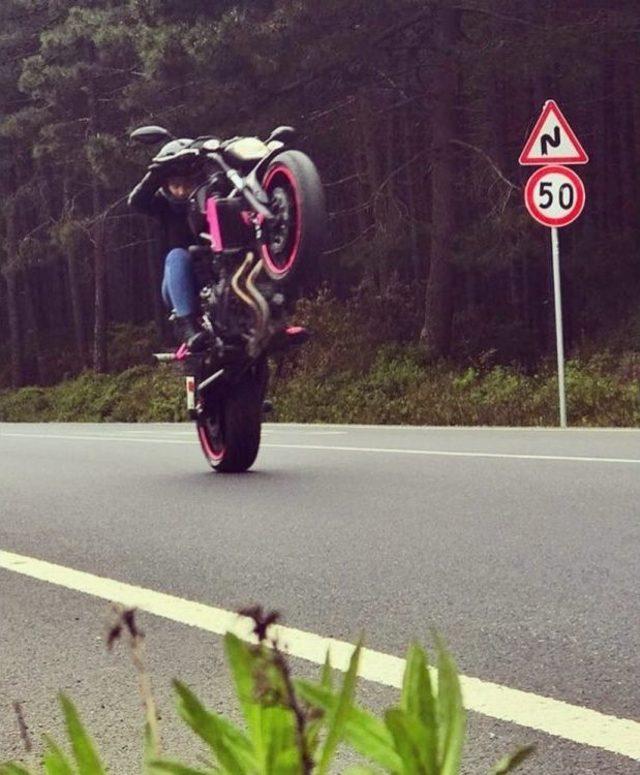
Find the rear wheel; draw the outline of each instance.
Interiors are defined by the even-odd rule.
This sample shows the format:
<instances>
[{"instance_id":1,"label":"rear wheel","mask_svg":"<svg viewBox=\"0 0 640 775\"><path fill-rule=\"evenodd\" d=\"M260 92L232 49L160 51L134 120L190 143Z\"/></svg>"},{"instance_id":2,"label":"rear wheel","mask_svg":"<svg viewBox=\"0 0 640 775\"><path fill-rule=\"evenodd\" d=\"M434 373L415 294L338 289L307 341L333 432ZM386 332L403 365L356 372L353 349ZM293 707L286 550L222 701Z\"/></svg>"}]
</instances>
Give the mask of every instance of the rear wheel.
<instances>
[{"instance_id":1,"label":"rear wheel","mask_svg":"<svg viewBox=\"0 0 640 775\"><path fill-rule=\"evenodd\" d=\"M298 277L316 260L322 249L326 228L326 210L324 192L316 167L304 153L291 149L276 156L267 169L262 184L269 197L269 205L276 218L266 225L266 242L262 249L262 257L266 273L276 282L290 281Z\"/></svg>"},{"instance_id":2,"label":"rear wheel","mask_svg":"<svg viewBox=\"0 0 640 775\"><path fill-rule=\"evenodd\" d=\"M205 411L196 421L198 435L202 450L211 467L220 473L234 473L246 471L253 465L258 454L261 434L262 404L266 382L267 361L263 359L243 375L241 380L229 393L211 400L205 407Z\"/></svg>"}]
</instances>

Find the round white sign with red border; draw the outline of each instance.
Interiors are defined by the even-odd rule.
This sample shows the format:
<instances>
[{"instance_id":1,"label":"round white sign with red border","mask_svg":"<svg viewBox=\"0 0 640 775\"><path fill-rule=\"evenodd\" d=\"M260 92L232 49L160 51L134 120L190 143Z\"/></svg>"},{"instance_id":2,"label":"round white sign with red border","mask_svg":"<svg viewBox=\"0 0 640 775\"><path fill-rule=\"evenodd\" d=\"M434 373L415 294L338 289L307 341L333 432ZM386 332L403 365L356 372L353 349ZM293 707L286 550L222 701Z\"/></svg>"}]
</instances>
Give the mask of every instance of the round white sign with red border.
<instances>
[{"instance_id":1,"label":"round white sign with red border","mask_svg":"<svg viewBox=\"0 0 640 775\"><path fill-rule=\"evenodd\" d=\"M525 188L524 196L527 209L534 219L547 227L562 227L568 225L578 218L584 208L586 196L584 185L579 177L572 169L559 165L549 165L536 170L529 179Z\"/></svg>"}]
</instances>

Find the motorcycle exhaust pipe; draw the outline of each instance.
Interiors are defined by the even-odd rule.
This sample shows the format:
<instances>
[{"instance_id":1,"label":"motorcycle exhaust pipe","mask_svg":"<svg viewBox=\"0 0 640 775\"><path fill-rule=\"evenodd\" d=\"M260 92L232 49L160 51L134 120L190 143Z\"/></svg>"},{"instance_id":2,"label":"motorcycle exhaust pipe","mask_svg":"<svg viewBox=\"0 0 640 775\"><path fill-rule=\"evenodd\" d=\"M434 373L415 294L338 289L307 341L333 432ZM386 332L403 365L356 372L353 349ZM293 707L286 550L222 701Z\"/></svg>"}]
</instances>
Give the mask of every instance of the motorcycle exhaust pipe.
<instances>
[{"instance_id":1,"label":"motorcycle exhaust pipe","mask_svg":"<svg viewBox=\"0 0 640 775\"><path fill-rule=\"evenodd\" d=\"M258 339L261 339L265 331L270 318L270 310L267 301L257 288L255 284L255 280L263 266L263 261L260 259L250 273L246 282L246 287L249 293L255 301L259 312L259 318L257 322L258 334Z\"/></svg>"},{"instance_id":2,"label":"motorcycle exhaust pipe","mask_svg":"<svg viewBox=\"0 0 640 775\"><path fill-rule=\"evenodd\" d=\"M231 282L232 288L236 295L249 306L250 306L256 315L259 315L259 313L256 302L246 293L240 287L240 280L253 261L253 253L249 252L241 265L232 278Z\"/></svg>"},{"instance_id":3,"label":"motorcycle exhaust pipe","mask_svg":"<svg viewBox=\"0 0 640 775\"><path fill-rule=\"evenodd\" d=\"M237 296L252 308L255 316L255 322L256 328L255 333L248 342L248 353L252 358L258 354L261 343L265 336L271 315L268 302L255 285L255 280L264 265L261 258L252 269L244 282L245 289L240 287L240 283L246 270L254 260L254 252L249 252L241 266L232 278L232 287Z\"/></svg>"}]
</instances>

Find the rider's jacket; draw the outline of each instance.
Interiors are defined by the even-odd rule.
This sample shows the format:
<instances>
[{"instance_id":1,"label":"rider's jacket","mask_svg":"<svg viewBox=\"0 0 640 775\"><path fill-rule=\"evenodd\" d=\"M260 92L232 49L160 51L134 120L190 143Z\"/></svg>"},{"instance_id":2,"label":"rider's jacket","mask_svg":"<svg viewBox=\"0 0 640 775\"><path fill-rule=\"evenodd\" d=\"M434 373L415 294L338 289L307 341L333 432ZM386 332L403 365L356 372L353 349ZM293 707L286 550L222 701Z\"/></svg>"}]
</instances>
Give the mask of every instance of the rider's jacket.
<instances>
[{"instance_id":1,"label":"rider's jacket","mask_svg":"<svg viewBox=\"0 0 640 775\"><path fill-rule=\"evenodd\" d=\"M141 180L131 192L128 199L129 206L139 212L156 217L160 220L163 230L167 251L176 248L187 248L198 241L194 236L189 226L187 214L188 210L188 202L169 201L161 190L163 179L156 171L152 170Z\"/></svg>"}]
</instances>

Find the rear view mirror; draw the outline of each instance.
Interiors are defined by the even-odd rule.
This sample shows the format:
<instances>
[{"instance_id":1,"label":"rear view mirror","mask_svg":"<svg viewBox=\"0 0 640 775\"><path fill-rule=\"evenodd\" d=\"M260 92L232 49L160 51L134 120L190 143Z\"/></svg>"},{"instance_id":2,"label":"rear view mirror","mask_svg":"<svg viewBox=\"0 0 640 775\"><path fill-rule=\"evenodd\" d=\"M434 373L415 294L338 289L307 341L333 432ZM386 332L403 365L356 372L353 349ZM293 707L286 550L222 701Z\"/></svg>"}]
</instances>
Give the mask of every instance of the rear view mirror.
<instances>
[{"instance_id":1,"label":"rear view mirror","mask_svg":"<svg viewBox=\"0 0 640 775\"><path fill-rule=\"evenodd\" d=\"M295 139L296 131L292 126L280 126L273 130L268 138L267 143L274 141L282 142L284 145L289 144Z\"/></svg>"},{"instance_id":2,"label":"rear view mirror","mask_svg":"<svg viewBox=\"0 0 640 775\"><path fill-rule=\"evenodd\" d=\"M137 129L131 133L130 140L147 145L151 145L174 139L172 134L167 130L158 126L146 126Z\"/></svg>"}]
</instances>

